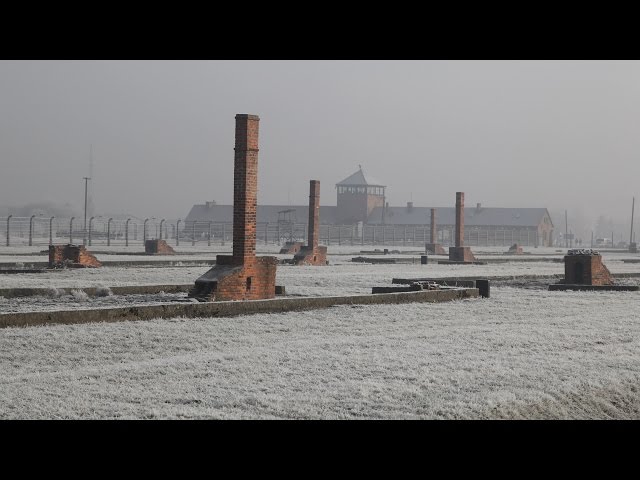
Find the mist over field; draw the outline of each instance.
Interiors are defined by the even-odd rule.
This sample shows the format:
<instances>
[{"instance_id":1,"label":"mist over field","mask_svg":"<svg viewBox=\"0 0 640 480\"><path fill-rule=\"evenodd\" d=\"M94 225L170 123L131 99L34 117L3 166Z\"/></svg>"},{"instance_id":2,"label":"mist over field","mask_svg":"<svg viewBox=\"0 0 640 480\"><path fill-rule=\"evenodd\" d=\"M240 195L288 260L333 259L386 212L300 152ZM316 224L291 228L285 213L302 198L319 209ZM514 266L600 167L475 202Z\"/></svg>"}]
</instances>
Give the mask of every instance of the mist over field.
<instances>
[{"instance_id":1,"label":"mist over field","mask_svg":"<svg viewBox=\"0 0 640 480\"><path fill-rule=\"evenodd\" d=\"M322 205L336 205L334 184L356 171L359 165L386 184L389 204L401 206L412 200L416 206L453 206L455 191L465 191L467 204L497 207L547 207L559 232L564 230L564 211L568 210L570 229L584 238L593 229L601 236L613 226L622 239L629 234L631 198L638 195L640 137L634 132L640 118L640 63L635 61L1 61L0 74L0 215L28 215L40 209L61 217L83 212L84 176L90 175L90 208L93 213L181 218L186 215L193 204L213 200L231 205L235 113L252 113L260 116L259 204L306 204L309 178L322 181Z\"/></svg>"}]
</instances>

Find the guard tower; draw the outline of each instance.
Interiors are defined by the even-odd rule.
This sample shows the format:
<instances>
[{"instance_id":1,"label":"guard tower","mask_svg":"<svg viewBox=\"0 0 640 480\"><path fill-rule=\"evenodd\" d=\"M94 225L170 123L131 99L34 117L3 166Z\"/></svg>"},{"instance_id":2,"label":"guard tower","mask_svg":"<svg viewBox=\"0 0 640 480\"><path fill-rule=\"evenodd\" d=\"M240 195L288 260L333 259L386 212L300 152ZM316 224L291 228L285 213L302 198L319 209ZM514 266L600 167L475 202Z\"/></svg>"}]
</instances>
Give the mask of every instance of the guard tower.
<instances>
[{"instance_id":1,"label":"guard tower","mask_svg":"<svg viewBox=\"0 0 640 480\"><path fill-rule=\"evenodd\" d=\"M342 181L336 184L337 194L337 222L343 224L353 224L359 222L367 222L369 216L375 207L384 207L385 203L385 189L387 188L378 181L364 172L360 166L359 170Z\"/></svg>"}]
</instances>

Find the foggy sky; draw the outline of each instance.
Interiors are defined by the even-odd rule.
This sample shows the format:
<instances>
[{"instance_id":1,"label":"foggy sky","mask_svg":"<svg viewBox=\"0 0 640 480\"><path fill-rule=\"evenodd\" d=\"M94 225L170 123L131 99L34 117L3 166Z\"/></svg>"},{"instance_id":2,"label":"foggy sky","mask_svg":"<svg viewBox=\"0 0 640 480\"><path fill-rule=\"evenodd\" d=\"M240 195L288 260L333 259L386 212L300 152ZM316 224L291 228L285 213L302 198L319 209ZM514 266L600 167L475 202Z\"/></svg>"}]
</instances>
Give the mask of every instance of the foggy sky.
<instances>
[{"instance_id":1,"label":"foggy sky","mask_svg":"<svg viewBox=\"0 0 640 480\"><path fill-rule=\"evenodd\" d=\"M241 112L260 115L259 204L308 204L308 180L321 180L321 205L336 205L335 184L357 170L358 165L387 185L387 200L397 207L412 199L416 206L454 206L456 191L464 191L467 206L540 207L596 218L599 214L628 219L632 196L640 197L640 134L640 63L635 61L23 61L1 61L0 66L0 216L6 215L7 207L39 202L68 203L82 211L84 198L84 177L89 174L89 150L93 144L93 179L90 185L96 213L184 218L193 204L212 200L231 205L233 192L234 115Z\"/></svg>"}]
</instances>

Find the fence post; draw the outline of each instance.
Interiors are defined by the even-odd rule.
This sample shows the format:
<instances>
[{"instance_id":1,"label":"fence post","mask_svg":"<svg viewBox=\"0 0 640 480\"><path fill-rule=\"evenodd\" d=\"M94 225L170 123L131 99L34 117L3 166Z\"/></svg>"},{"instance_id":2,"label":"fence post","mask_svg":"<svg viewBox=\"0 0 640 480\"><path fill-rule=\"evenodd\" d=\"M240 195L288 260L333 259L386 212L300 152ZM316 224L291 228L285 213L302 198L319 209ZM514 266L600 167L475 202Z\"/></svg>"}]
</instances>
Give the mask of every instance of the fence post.
<instances>
[{"instance_id":1,"label":"fence post","mask_svg":"<svg viewBox=\"0 0 640 480\"><path fill-rule=\"evenodd\" d=\"M107 230L107 246L110 246L110 236L111 230L110 226L113 219L111 218L108 219Z\"/></svg>"},{"instance_id":2,"label":"fence post","mask_svg":"<svg viewBox=\"0 0 640 480\"><path fill-rule=\"evenodd\" d=\"M70 238L70 244L73 244L72 233L73 225L73 221L75 217L71 217L70 222L70 233L69 231Z\"/></svg>"},{"instance_id":3,"label":"fence post","mask_svg":"<svg viewBox=\"0 0 640 480\"><path fill-rule=\"evenodd\" d=\"M36 215L32 215L30 218L29 233L29 246L32 246L33 228L33 220Z\"/></svg>"},{"instance_id":4,"label":"fence post","mask_svg":"<svg viewBox=\"0 0 640 480\"><path fill-rule=\"evenodd\" d=\"M208 246L211 246L211 237L212 223L210 220L208 223Z\"/></svg>"},{"instance_id":5,"label":"fence post","mask_svg":"<svg viewBox=\"0 0 640 480\"><path fill-rule=\"evenodd\" d=\"M164 219L161 219L159 231L159 240L162 240L162 233L163 223L167 221L163 218Z\"/></svg>"},{"instance_id":6,"label":"fence post","mask_svg":"<svg viewBox=\"0 0 640 480\"><path fill-rule=\"evenodd\" d=\"M363 221L362 225L361 236L361 244L364 245L365 231L365 225Z\"/></svg>"},{"instance_id":7,"label":"fence post","mask_svg":"<svg viewBox=\"0 0 640 480\"><path fill-rule=\"evenodd\" d=\"M192 246L195 246L195 242L196 228L196 222L194 219L192 226Z\"/></svg>"},{"instance_id":8,"label":"fence post","mask_svg":"<svg viewBox=\"0 0 640 480\"><path fill-rule=\"evenodd\" d=\"M132 218L128 218L126 221L125 226L125 246L128 247L129 245L129 236L128 234L129 230L128 226L131 219Z\"/></svg>"},{"instance_id":9,"label":"fence post","mask_svg":"<svg viewBox=\"0 0 640 480\"><path fill-rule=\"evenodd\" d=\"M269 244L268 243L268 223L269 222L265 223L265 245ZM278 224L278 244L279 242L279 222Z\"/></svg>"},{"instance_id":10,"label":"fence post","mask_svg":"<svg viewBox=\"0 0 640 480\"><path fill-rule=\"evenodd\" d=\"M49 245L52 245L53 243L52 226L53 221L55 217L56 216L52 216L50 219L49 237Z\"/></svg>"},{"instance_id":11,"label":"fence post","mask_svg":"<svg viewBox=\"0 0 640 480\"><path fill-rule=\"evenodd\" d=\"M181 221L182 220L178 219L176 225L176 246L179 246L179 225Z\"/></svg>"},{"instance_id":12,"label":"fence post","mask_svg":"<svg viewBox=\"0 0 640 480\"><path fill-rule=\"evenodd\" d=\"M147 223L149 219L150 218L146 218L144 221L143 226L143 244L147 243L146 242L147 232Z\"/></svg>"},{"instance_id":13,"label":"fence post","mask_svg":"<svg viewBox=\"0 0 640 480\"><path fill-rule=\"evenodd\" d=\"M7 218L6 238L6 246L10 246L10 220L13 215L9 215Z\"/></svg>"},{"instance_id":14,"label":"fence post","mask_svg":"<svg viewBox=\"0 0 640 480\"><path fill-rule=\"evenodd\" d=\"M222 246L224 246L225 245L226 233L225 223L222 223Z\"/></svg>"}]
</instances>

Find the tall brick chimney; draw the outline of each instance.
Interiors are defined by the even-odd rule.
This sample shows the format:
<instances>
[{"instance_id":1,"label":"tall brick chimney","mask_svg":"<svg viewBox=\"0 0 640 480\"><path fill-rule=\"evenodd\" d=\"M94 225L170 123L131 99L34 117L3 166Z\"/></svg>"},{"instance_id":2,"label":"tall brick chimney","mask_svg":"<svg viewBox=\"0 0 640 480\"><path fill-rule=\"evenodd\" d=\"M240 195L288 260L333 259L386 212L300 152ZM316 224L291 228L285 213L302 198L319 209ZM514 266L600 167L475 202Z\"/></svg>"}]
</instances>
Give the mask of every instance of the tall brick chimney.
<instances>
[{"instance_id":1,"label":"tall brick chimney","mask_svg":"<svg viewBox=\"0 0 640 480\"><path fill-rule=\"evenodd\" d=\"M238 114L234 117L236 121L235 139L234 170L234 203L233 226L233 252L232 259L234 265L242 265L255 258L256 248L256 221L257 199L257 171L258 151L259 119L258 115Z\"/></svg>"},{"instance_id":2,"label":"tall brick chimney","mask_svg":"<svg viewBox=\"0 0 640 480\"><path fill-rule=\"evenodd\" d=\"M308 231L308 246L317 251L319 235L319 216L320 184L319 180L310 180L309 208Z\"/></svg>"},{"instance_id":3,"label":"tall brick chimney","mask_svg":"<svg viewBox=\"0 0 640 480\"><path fill-rule=\"evenodd\" d=\"M462 247L464 243L464 192L456 192L456 215L455 238L455 247Z\"/></svg>"},{"instance_id":4,"label":"tall brick chimney","mask_svg":"<svg viewBox=\"0 0 640 480\"><path fill-rule=\"evenodd\" d=\"M327 265L326 256L327 246L319 246L319 228L320 224L319 213L320 208L319 204L320 200L320 182L317 180L310 180L309 208L308 227L308 244L302 247L294 256L293 263L296 265Z\"/></svg>"},{"instance_id":5,"label":"tall brick chimney","mask_svg":"<svg viewBox=\"0 0 640 480\"><path fill-rule=\"evenodd\" d=\"M430 216L431 227L430 238L430 242L431 244L435 244L437 243L436 232L437 234L436 221L436 210L435 208L431 208L430 212L431 218Z\"/></svg>"},{"instance_id":6,"label":"tall brick chimney","mask_svg":"<svg viewBox=\"0 0 640 480\"><path fill-rule=\"evenodd\" d=\"M449 248L449 261L457 263L471 263L476 261L475 257L469 247L464 247L464 192L456 192L456 214L455 237L455 246Z\"/></svg>"},{"instance_id":7,"label":"tall brick chimney","mask_svg":"<svg viewBox=\"0 0 640 480\"><path fill-rule=\"evenodd\" d=\"M237 114L236 119L234 166L233 255L216 255L216 265L198 278L189 293L189 297L204 301L226 301L267 299L275 297L275 283L278 258L266 256L256 257L257 170L259 117L255 115Z\"/></svg>"}]
</instances>

